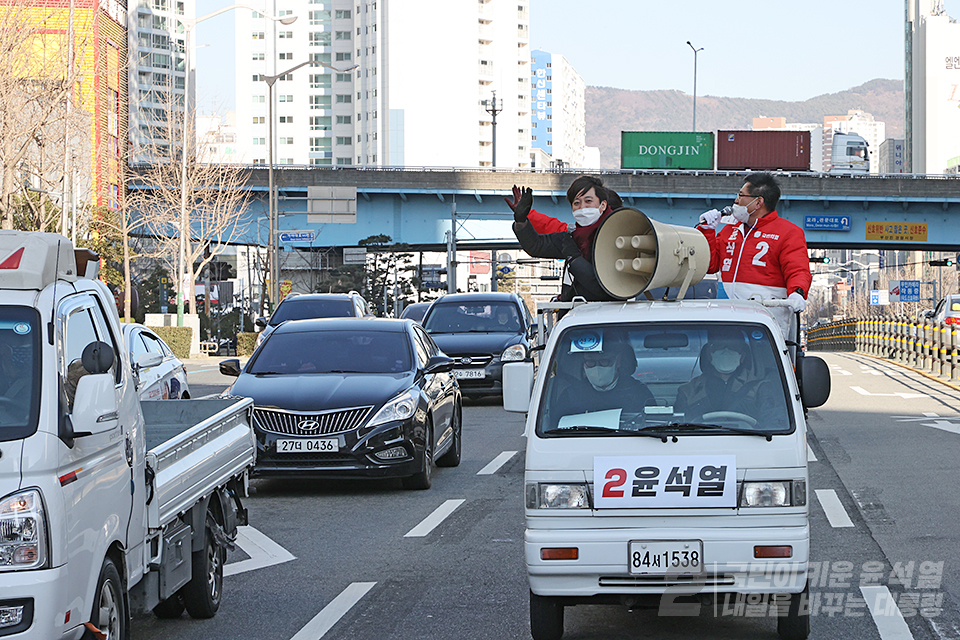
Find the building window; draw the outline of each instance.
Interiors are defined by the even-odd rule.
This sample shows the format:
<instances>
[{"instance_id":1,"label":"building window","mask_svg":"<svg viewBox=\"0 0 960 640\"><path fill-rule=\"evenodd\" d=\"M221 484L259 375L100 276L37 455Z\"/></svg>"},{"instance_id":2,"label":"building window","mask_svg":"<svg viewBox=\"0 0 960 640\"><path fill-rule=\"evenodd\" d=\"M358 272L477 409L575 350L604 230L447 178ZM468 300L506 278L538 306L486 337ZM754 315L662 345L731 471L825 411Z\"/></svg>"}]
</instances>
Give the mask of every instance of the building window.
<instances>
[{"instance_id":1,"label":"building window","mask_svg":"<svg viewBox=\"0 0 960 640\"><path fill-rule=\"evenodd\" d=\"M309 12L309 17L310 25L325 25L330 23L331 14L330 10L315 10Z\"/></svg>"},{"instance_id":2,"label":"building window","mask_svg":"<svg viewBox=\"0 0 960 640\"><path fill-rule=\"evenodd\" d=\"M265 59L265 54L263 53L253 53L252 56L252 60L255 61L264 61Z\"/></svg>"},{"instance_id":3,"label":"building window","mask_svg":"<svg viewBox=\"0 0 960 640\"><path fill-rule=\"evenodd\" d=\"M351 160L350 158L346 158L338 157L336 160L336 164L339 165L349 165L351 164ZM359 163L359 157L358 159L358 165Z\"/></svg>"},{"instance_id":4,"label":"building window","mask_svg":"<svg viewBox=\"0 0 960 640\"><path fill-rule=\"evenodd\" d=\"M252 39L255 40L264 40L265 38L265 33L263 32L253 32L252 35Z\"/></svg>"},{"instance_id":5,"label":"building window","mask_svg":"<svg viewBox=\"0 0 960 640\"><path fill-rule=\"evenodd\" d=\"M293 116L280 116L279 119L279 123L284 124L292 124L293 122Z\"/></svg>"},{"instance_id":6,"label":"building window","mask_svg":"<svg viewBox=\"0 0 960 640\"><path fill-rule=\"evenodd\" d=\"M166 54L153 53L152 55L153 67L166 69L170 69L170 56Z\"/></svg>"},{"instance_id":7,"label":"building window","mask_svg":"<svg viewBox=\"0 0 960 640\"><path fill-rule=\"evenodd\" d=\"M357 94L357 100L359 101L361 98L361 92L358 91Z\"/></svg>"},{"instance_id":8,"label":"building window","mask_svg":"<svg viewBox=\"0 0 960 640\"><path fill-rule=\"evenodd\" d=\"M357 134L357 142L360 143L361 141L361 134Z\"/></svg>"},{"instance_id":9,"label":"building window","mask_svg":"<svg viewBox=\"0 0 960 640\"><path fill-rule=\"evenodd\" d=\"M337 52L335 56L337 61L351 61L351 52Z\"/></svg>"},{"instance_id":10,"label":"building window","mask_svg":"<svg viewBox=\"0 0 960 640\"><path fill-rule=\"evenodd\" d=\"M292 137L279 137L278 141L280 145L290 145L294 144L294 138Z\"/></svg>"},{"instance_id":11,"label":"building window","mask_svg":"<svg viewBox=\"0 0 960 640\"><path fill-rule=\"evenodd\" d=\"M331 108L331 96L327 95L314 95L310 97L310 101L311 109L327 109Z\"/></svg>"},{"instance_id":12,"label":"building window","mask_svg":"<svg viewBox=\"0 0 960 640\"><path fill-rule=\"evenodd\" d=\"M281 103L286 103L293 102L293 96L291 95L280 95L278 96L280 104Z\"/></svg>"},{"instance_id":13,"label":"building window","mask_svg":"<svg viewBox=\"0 0 960 640\"><path fill-rule=\"evenodd\" d=\"M253 82L257 82L260 81L260 74L253 74L252 76L252 80Z\"/></svg>"},{"instance_id":14,"label":"building window","mask_svg":"<svg viewBox=\"0 0 960 640\"><path fill-rule=\"evenodd\" d=\"M253 138L253 145L265 145L265 138L263 137L257 137Z\"/></svg>"},{"instance_id":15,"label":"building window","mask_svg":"<svg viewBox=\"0 0 960 640\"><path fill-rule=\"evenodd\" d=\"M351 19L351 10L335 10L335 18L340 19Z\"/></svg>"},{"instance_id":16,"label":"building window","mask_svg":"<svg viewBox=\"0 0 960 640\"><path fill-rule=\"evenodd\" d=\"M293 54L289 52L285 52L287 53L279 53L279 60L292 60L293 56Z\"/></svg>"},{"instance_id":17,"label":"building window","mask_svg":"<svg viewBox=\"0 0 960 640\"><path fill-rule=\"evenodd\" d=\"M333 161L329 158L321 159L317 158L310 158L310 165L331 165Z\"/></svg>"},{"instance_id":18,"label":"building window","mask_svg":"<svg viewBox=\"0 0 960 640\"><path fill-rule=\"evenodd\" d=\"M338 82L346 82L353 81L349 73L337 73L335 80Z\"/></svg>"},{"instance_id":19,"label":"building window","mask_svg":"<svg viewBox=\"0 0 960 640\"><path fill-rule=\"evenodd\" d=\"M252 119L252 123L256 125L257 124L264 124L265 122L265 117L263 116L254 116Z\"/></svg>"},{"instance_id":20,"label":"building window","mask_svg":"<svg viewBox=\"0 0 960 640\"><path fill-rule=\"evenodd\" d=\"M339 145L350 145L351 143L350 138L347 136L337 136L336 139L336 144Z\"/></svg>"},{"instance_id":21,"label":"building window","mask_svg":"<svg viewBox=\"0 0 960 640\"><path fill-rule=\"evenodd\" d=\"M310 119L310 126L311 130L330 130L331 126L331 116L312 116Z\"/></svg>"},{"instance_id":22,"label":"building window","mask_svg":"<svg viewBox=\"0 0 960 640\"><path fill-rule=\"evenodd\" d=\"M331 36L330 32L327 32L311 32L309 35L309 42L310 46L329 46L331 41Z\"/></svg>"},{"instance_id":23,"label":"building window","mask_svg":"<svg viewBox=\"0 0 960 640\"><path fill-rule=\"evenodd\" d=\"M336 94L336 103L340 104L347 103L351 103L351 95L347 94Z\"/></svg>"},{"instance_id":24,"label":"building window","mask_svg":"<svg viewBox=\"0 0 960 640\"><path fill-rule=\"evenodd\" d=\"M336 124L352 124L352 116L348 115L336 115Z\"/></svg>"},{"instance_id":25,"label":"building window","mask_svg":"<svg viewBox=\"0 0 960 640\"><path fill-rule=\"evenodd\" d=\"M325 137L310 137L310 151L313 152L329 151L332 147L332 139Z\"/></svg>"},{"instance_id":26,"label":"building window","mask_svg":"<svg viewBox=\"0 0 960 640\"><path fill-rule=\"evenodd\" d=\"M265 101L265 96L261 95L255 95L253 96L252 97L253 103L264 103Z\"/></svg>"},{"instance_id":27,"label":"building window","mask_svg":"<svg viewBox=\"0 0 960 640\"><path fill-rule=\"evenodd\" d=\"M335 40L340 41L346 41L351 40L351 33L348 31L335 31Z\"/></svg>"},{"instance_id":28,"label":"building window","mask_svg":"<svg viewBox=\"0 0 960 640\"><path fill-rule=\"evenodd\" d=\"M310 74L310 88L327 88L331 87L331 74Z\"/></svg>"},{"instance_id":29,"label":"building window","mask_svg":"<svg viewBox=\"0 0 960 640\"><path fill-rule=\"evenodd\" d=\"M293 32L291 31L283 31L278 33L278 38L281 39L292 39L293 37Z\"/></svg>"}]
</instances>

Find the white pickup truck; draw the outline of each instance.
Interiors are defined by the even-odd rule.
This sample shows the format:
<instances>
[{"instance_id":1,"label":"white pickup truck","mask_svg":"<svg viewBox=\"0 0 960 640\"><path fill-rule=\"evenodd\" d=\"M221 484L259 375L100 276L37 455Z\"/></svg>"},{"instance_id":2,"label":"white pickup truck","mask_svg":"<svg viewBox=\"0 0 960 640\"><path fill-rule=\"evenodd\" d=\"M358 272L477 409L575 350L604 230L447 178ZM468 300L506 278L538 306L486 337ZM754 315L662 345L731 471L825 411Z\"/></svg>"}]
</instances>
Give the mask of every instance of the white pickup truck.
<instances>
[{"instance_id":1,"label":"white pickup truck","mask_svg":"<svg viewBox=\"0 0 960 640\"><path fill-rule=\"evenodd\" d=\"M96 630L115 640L128 637L130 610L151 609L160 617L180 616L184 608L192 617L212 617L219 608L225 552L246 514L240 501L256 456L251 400L192 400L140 402L112 294L96 277L97 262L61 235L4 231L0 233L0 637L73 640Z\"/></svg>"}]
</instances>

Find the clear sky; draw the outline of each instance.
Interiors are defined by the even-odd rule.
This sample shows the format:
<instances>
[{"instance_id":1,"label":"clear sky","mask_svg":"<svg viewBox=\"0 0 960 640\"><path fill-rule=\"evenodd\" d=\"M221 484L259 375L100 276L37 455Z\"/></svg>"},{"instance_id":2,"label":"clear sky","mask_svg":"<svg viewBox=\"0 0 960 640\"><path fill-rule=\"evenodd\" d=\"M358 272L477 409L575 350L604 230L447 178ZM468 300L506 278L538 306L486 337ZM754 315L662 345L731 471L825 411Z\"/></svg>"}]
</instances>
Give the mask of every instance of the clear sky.
<instances>
[{"instance_id":1,"label":"clear sky","mask_svg":"<svg viewBox=\"0 0 960 640\"><path fill-rule=\"evenodd\" d=\"M697 54L697 94L796 101L847 89L876 78L903 79L904 0L530 0L530 47L564 55L589 85L643 90L674 89L692 93L694 54L687 42L704 49ZM210 45L196 50L198 99L201 113L222 112L235 107L233 11L197 24L194 36L196 45ZM233 3L229 0L197 0L197 17ZM948 14L960 19L960 0L943 0ZM264 0L249 0L254 7ZM448 0L452 2L471 2L475 0Z\"/></svg>"}]
</instances>

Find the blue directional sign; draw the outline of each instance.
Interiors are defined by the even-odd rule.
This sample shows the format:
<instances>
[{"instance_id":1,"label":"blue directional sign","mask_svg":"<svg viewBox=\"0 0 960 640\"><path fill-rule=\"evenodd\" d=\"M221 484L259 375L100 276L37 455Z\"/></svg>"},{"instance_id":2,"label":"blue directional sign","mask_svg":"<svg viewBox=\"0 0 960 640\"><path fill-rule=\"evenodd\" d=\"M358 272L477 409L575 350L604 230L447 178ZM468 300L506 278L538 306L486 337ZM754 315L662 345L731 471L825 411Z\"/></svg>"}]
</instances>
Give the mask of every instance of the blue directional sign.
<instances>
[{"instance_id":1,"label":"blue directional sign","mask_svg":"<svg viewBox=\"0 0 960 640\"><path fill-rule=\"evenodd\" d=\"M279 231L279 240L286 243L293 242L306 242L310 243L314 241L315 237L315 232L311 230L293 230L289 231Z\"/></svg>"},{"instance_id":2,"label":"blue directional sign","mask_svg":"<svg viewBox=\"0 0 960 640\"><path fill-rule=\"evenodd\" d=\"M900 302L920 302L920 281L914 281L900 280Z\"/></svg>"},{"instance_id":3,"label":"blue directional sign","mask_svg":"<svg viewBox=\"0 0 960 640\"><path fill-rule=\"evenodd\" d=\"M828 215L806 215L804 218L804 228L810 230L833 231L850 231L850 216Z\"/></svg>"}]
</instances>

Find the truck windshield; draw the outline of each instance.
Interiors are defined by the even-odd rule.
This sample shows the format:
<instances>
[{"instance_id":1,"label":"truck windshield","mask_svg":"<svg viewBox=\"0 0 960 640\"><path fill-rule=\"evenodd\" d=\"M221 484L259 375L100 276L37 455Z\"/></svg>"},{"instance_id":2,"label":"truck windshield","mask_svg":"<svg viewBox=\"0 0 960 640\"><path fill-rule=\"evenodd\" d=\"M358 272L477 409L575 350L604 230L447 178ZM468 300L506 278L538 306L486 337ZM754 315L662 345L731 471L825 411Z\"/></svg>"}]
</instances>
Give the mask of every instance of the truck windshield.
<instances>
[{"instance_id":1,"label":"truck windshield","mask_svg":"<svg viewBox=\"0 0 960 640\"><path fill-rule=\"evenodd\" d=\"M537 432L548 437L610 437L635 435L704 436L771 435L791 433L795 426L788 398L786 377L769 330L760 324L686 323L659 324L639 323L570 327L560 335L547 366L544 390L538 416Z\"/></svg>"},{"instance_id":2,"label":"truck windshield","mask_svg":"<svg viewBox=\"0 0 960 640\"><path fill-rule=\"evenodd\" d=\"M14 306L0 306L0 442L25 438L36 432L39 418L40 365L40 319L36 310L28 307Z\"/></svg>"}]
</instances>

